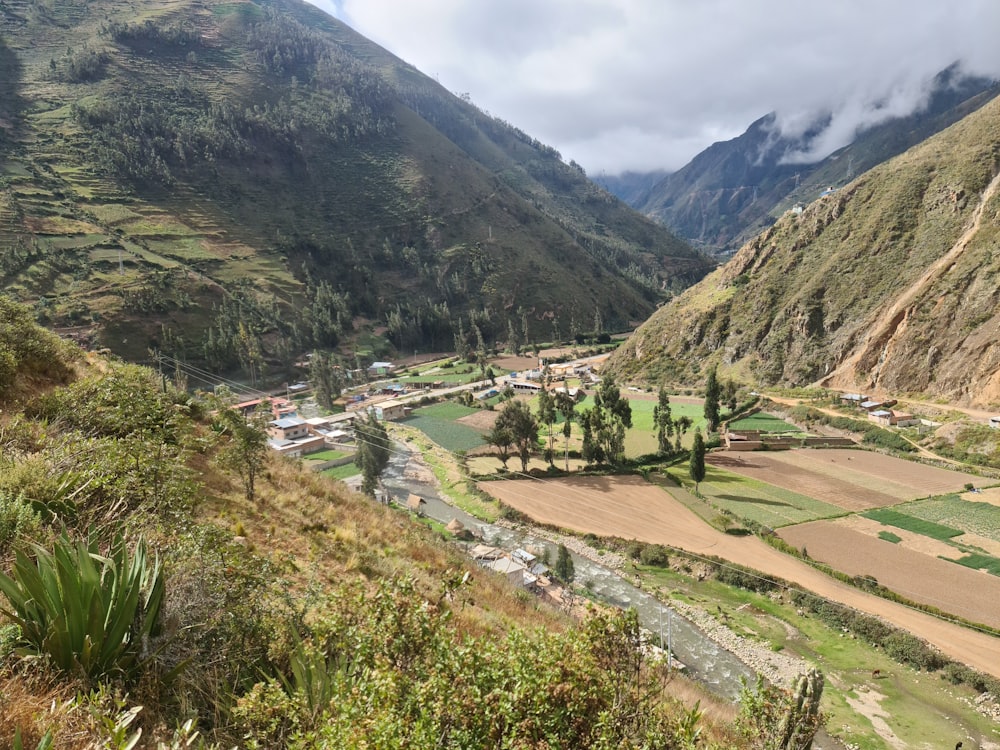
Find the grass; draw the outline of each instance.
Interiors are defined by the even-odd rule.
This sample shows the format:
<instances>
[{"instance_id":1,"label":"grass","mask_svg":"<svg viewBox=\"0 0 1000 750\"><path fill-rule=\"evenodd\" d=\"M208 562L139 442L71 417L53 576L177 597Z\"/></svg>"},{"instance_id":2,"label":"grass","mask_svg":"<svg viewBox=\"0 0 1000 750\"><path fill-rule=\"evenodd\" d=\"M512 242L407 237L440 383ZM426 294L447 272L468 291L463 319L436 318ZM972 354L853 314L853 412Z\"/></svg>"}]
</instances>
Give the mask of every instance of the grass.
<instances>
[{"instance_id":1,"label":"grass","mask_svg":"<svg viewBox=\"0 0 1000 750\"><path fill-rule=\"evenodd\" d=\"M963 531L940 524L924 520L890 508L877 508L863 512L862 516L879 522L885 525L893 526L941 541L947 541L954 537L961 535Z\"/></svg>"},{"instance_id":2,"label":"grass","mask_svg":"<svg viewBox=\"0 0 1000 750\"><path fill-rule=\"evenodd\" d=\"M712 466L706 466L706 480L700 483L699 491L711 504L741 519L757 522L771 529L819 519L844 515L844 511L837 507L803 495ZM693 485L687 473L687 464L682 464L669 470L669 474L686 486Z\"/></svg>"},{"instance_id":3,"label":"grass","mask_svg":"<svg viewBox=\"0 0 1000 750\"><path fill-rule=\"evenodd\" d=\"M896 544L902 541L902 538L892 532L883 530L878 532L878 537L886 541Z\"/></svg>"},{"instance_id":4,"label":"grass","mask_svg":"<svg viewBox=\"0 0 1000 750\"><path fill-rule=\"evenodd\" d=\"M309 454L306 458L306 460L319 461L326 461L340 459L352 454L351 453L338 450L329 449Z\"/></svg>"},{"instance_id":5,"label":"grass","mask_svg":"<svg viewBox=\"0 0 1000 750\"><path fill-rule=\"evenodd\" d=\"M323 470L321 473L326 476L339 480L343 480L359 474L361 470L354 462Z\"/></svg>"},{"instance_id":6,"label":"grass","mask_svg":"<svg viewBox=\"0 0 1000 750\"><path fill-rule=\"evenodd\" d=\"M952 561L964 566L977 570L987 570L991 575L1000 576L1000 558L995 557L979 553L972 553L963 557Z\"/></svg>"}]
</instances>

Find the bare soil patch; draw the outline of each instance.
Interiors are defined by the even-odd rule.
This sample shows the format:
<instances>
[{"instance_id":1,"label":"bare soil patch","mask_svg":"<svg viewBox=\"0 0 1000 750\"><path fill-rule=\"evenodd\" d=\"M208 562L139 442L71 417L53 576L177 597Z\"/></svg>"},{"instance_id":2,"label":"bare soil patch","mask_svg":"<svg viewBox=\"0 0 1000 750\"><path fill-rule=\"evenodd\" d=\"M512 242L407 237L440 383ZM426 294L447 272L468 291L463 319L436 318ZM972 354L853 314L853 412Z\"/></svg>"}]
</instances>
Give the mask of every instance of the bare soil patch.
<instances>
[{"instance_id":1,"label":"bare soil patch","mask_svg":"<svg viewBox=\"0 0 1000 750\"><path fill-rule=\"evenodd\" d=\"M456 421L474 428L483 432L489 432L493 427L500 412L483 409L459 418Z\"/></svg>"},{"instance_id":2,"label":"bare soil patch","mask_svg":"<svg viewBox=\"0 0 1000 750\"><path fill-rule=\"evenodd\" d=\"M902 545L893 543L833 521L816 521L782 529L778 533L784 540L798 548L807 547L809 556L850 575L873 575L879 583L913 600L934 606L969 620L1000 627L1000 578L959 565ZM945 553L956 558L962 554L953 547ZM893 528L893 532L902 537L905 531Z\"/></svg>"},{"instance_id":3,"label":"bare soil patch","mask_svg":"<svg viewBox=\"0 0 1000 750\"><path fill-rule=\"evenodd\" d=\"M798 453L806 451L787 451L779 453L747 452L738 454L719 452L706 456L706 461L710 464L747 477L793 491L850 511L857 511L897 504L901 499L893 495L867 488L862 484L814 470L806 461L801 465L777 457L790 453Z\"/></svg>"},{"instance_id":4,"label":"bare soil patch","mask_svg":"<svg viewBox=\"0 0 1000 750\"><path fill-rule=\"evenodd\" d=\"M768 452L749 452L738 454L716 452L705 458L709 463L746 476L797 492L851 511L888 506L904 501L962 490L967 482L982 479L971 475L930 466L868 451L824 448Z\"/></svg>"},{"instance_id":5,"label":"bare soil patch","mask_svg":"<svg viewBox=\"0 0 1000 750\"><path fill-rule=\"evenodd\" d=\"M853 515L831 521L835 524L883 541L878 536L880 531L889 531L899 537L901 541L897 543L887 542L934 557L942 556L955 557L959 552L956 548L945 542L920 534L896 527L887 527L878 521L857 515Z\"/></svg>"},{"instance_id":6,"label":"bare soil patch","mask_svg":"<svg viewBox=\"0 0 1000 750\"><path fill-rule=\"evenodd\" d=\"M509 371L517 371L535 369L539 369L538 358L525 356L506 356L491 361L490 363L494 368Z\"/></svg>"},{"instance_id":7,"label":"bare soil patch","mask_svg":"<svg viewBox=\"0 0 1000 750\"><path fill-rule=\"evenodd\" d=\"M665 490L648 484L638 477L571 477L557 480L510 480L479 483L481 489L539 522L575 531L662 544L701 554L716 556L783 579L826 598L885 619L929 641L951 657L991 675L1000 677L1000 639L938 619L929 615L871 595L833 579L808 565L775 550L756 537L738 537L725 534L709 526L672 495L685 495L692 503L697 502L681 489ZM974 592L988 576L970 570L974 577ZM962 572L962 566L941 561L941 565L950 565ZM910 553L925 560L930 559L915 552ZM904 588L911 589L912 575ZM1000 604L1000 595L991 597Z\"/></svg>"}]
</instances>

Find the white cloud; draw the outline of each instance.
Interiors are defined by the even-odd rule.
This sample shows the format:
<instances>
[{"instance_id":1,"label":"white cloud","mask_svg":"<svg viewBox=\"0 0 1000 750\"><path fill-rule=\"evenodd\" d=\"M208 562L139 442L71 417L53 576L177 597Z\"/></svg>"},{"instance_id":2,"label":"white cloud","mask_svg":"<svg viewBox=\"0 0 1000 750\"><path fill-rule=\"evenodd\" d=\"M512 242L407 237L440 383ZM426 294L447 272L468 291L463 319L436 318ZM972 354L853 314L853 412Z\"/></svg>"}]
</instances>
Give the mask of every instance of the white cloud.
<instances>
[{"instance_id":1,"label":"white cloud","mask_svg":"<svg viewBox=\"0 0 1000 750\"><path fill-rule=\"evenodd\" d=\"M469 93L475 103L573 158L591 172L677 168L714 141L737 136L753 121L770 111L778 112L778 126L790 132L826 112L832 115L830 130L815 142L809 158L846 143L858 127L913 110L925 100L927 83L935 74L959 59L970 72L1000 77L1000 48L994 37L1000 26L1000 4L993 0L964 0L958 4L921 0L845 0L808 4L793 0L521 0L311 0L452 90Z\"/></svg>"}]
</instances>

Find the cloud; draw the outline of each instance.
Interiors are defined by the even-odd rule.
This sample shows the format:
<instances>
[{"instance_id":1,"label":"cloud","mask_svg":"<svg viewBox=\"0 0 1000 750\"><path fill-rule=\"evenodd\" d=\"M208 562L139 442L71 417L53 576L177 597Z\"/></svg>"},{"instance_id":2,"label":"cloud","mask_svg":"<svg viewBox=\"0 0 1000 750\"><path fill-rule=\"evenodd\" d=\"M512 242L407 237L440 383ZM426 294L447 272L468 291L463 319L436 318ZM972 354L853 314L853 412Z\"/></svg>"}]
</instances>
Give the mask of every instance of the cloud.
<instances>
[{"instance_id":1,"label":"cloud","mask_svg":"<svg viewBox=\"0 0 1000 750\"><path fill-rule=\"evenodd\" d=\"M738 136L752 121L773 110L781 133L792 133L829 114L830 127L801 158L819 158L849 141L856 129L910 111L926 102L927 86L934 75L959 59L968 72L1000 78L1000 47L993 38L1000 27L1000 4L992 0L966 0L956 4L891 0L849 0L804 4L796 0L566 0L476 0L312 0L316 4L456 92L469 93L476 104L556 148L594 173L677 168L713 142Z\"/></svg>"}]
</instances>

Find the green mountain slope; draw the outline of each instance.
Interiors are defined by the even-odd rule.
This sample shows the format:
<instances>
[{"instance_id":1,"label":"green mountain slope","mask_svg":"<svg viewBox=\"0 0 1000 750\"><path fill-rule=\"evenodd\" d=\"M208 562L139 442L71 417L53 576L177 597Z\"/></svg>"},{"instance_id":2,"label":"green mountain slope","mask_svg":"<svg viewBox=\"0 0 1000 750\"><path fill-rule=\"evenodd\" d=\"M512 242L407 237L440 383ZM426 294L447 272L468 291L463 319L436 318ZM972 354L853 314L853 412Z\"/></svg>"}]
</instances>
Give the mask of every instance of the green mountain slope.
<instances>
[{"instance_id":1,"label":"green mountain slope","mask_svg":"<svg viewBox=\"0 0 1000 750\"><path fill-rule=\"evenodd\" d=\"M900 393L921 393L974 404L1000 404L1000 193L1000 101L994 100L953 126L806 208L802 213L788 212L778 223L745 245L730 262L657 312L613 358L612 368L633 377L694 378L707 361L718 363L759 384L808 384L819 380L828 385Z\"/></svg>"},{"instance_id":2,"label":"green mountain slope","mask_svg":"<svg viewBox=\"0 0 1000 750\"><path fill-rule=\"evenodd\" d=\"M681 288L705 274L710 264L686 245L592 184L554 151L506 123L495 120L317 9L296 0L265 2L11 0L0 8L0 241L3 284L17 298L36 304L43 321L89 329L106 345L127 356L142 357L150 345L221 368L335 343L370 323L398 349L451 346L455 332L479 330L487 341L506 338L510 325L539 337L592 320L596 309L612 327L647 317L665 290Z\"/></svg>"}]
</instances>

